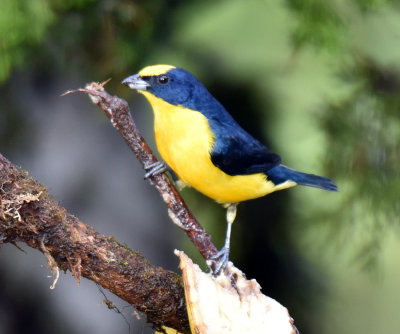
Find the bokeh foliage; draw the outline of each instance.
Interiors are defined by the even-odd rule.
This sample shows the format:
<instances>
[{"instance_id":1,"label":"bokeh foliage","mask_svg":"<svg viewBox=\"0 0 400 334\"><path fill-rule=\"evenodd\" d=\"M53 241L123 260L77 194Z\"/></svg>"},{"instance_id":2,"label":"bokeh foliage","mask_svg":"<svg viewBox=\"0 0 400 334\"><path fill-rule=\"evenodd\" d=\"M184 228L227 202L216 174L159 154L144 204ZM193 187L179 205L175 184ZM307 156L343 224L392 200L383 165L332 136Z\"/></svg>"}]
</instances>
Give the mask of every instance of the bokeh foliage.
<instances>
[{"instance_id":1,"label":"bokeh foliage","mask_svg":"<svg viewBox=\"0 0 400 334\"><path fill-rule=\"evenodd\" d=\"M400 205L397 199L400 186L399 164L400 158L400 118L399 114L400 106L400 74L396 67L384 66L369 58L364 58L343 71L343 78L353 86L347 97L326 105L326 112L323 117L323 123L329 137L327 149L330 155L328 167L345 185L345 196L339 210L330 218L336 221L337 228L348 234L353 243L355 231L359 231L359 237L355 239L360 243L360 248L357 252L363 266L370 269L374 267L377 255L387 233L398 227L400 210Z\"/></svg>"}]
</instances>

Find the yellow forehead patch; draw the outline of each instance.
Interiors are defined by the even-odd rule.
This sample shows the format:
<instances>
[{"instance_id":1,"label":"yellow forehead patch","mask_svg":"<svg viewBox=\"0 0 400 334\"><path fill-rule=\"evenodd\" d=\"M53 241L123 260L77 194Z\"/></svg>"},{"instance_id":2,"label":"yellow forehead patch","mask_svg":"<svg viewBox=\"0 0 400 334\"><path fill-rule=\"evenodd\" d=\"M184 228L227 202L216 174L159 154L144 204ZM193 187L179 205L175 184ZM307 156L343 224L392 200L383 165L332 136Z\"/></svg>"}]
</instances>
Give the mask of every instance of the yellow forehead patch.
<instances>
[{"instance_id":1,"label":"yellow forehead patch","mask_svg":"<svg viewBox=\"0 0 400 334\"><path fill-rule=\"evenodd\" d=\"M148 66L140 70L139 74L141 77L146 76L154 76L161 75L166 73L170 70L174 68L175 68L175 66L169 65L165 65L159 64L161 65L156 65Z\"/></svg>"}]
</instances>

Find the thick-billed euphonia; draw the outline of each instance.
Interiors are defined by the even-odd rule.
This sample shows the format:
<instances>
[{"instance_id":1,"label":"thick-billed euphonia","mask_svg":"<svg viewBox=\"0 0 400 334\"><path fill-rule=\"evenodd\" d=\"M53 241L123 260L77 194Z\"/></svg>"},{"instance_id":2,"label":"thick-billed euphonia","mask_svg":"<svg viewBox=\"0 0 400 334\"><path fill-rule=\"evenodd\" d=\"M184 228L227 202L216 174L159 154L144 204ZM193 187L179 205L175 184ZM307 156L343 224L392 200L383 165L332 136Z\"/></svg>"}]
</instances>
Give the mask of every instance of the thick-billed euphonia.
<instances>
[{"instance_id":1,"label":"thick-billed euphonia","mask_svg":"<svg viewBox=\"0 0 400 334\"><path fill-rule=\"evenodd\" d=\"M154 113L154 128L157 147L163 159L182 181L209 197L228 207L227 218L228 223L225 246L215 258L217 268L215 273L219 273L227 264L229 252L229 242L231 226L236 214L236 203L267 195L272 192L292 187L298 184L319 188L330 191L337 191L337 186L329 178L303 173L289 168L281 164L281 157L271 151L243 129L226 110L195 77L186 70L168 65L155 65L143 68L139 73L125 78L122 83L144 95L151 105ZM150 174L163 171L162 166L158 164L151 170Z\"/></svg>"}]
</instances>

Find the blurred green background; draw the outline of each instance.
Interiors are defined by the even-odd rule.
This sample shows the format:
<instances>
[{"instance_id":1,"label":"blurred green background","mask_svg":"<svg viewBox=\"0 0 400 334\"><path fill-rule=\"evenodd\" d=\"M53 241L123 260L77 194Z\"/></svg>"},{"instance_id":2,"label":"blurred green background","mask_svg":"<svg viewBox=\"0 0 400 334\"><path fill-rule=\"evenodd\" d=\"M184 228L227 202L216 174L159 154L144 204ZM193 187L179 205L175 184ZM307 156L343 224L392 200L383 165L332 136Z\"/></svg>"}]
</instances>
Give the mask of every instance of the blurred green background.
<instances>
[{"instance_id":1,"label":"blurred green background","mask_svg":"<svg viewBox=\"0 0 400 334\"><path fill-rule=\"evenodd\" d=\"M266 294L276 299L287 307L301 333L400 333L400 289L399 197L400 127L400 4L393 0L358 0L340 1L308 0L264 1L260 0L154 1L103 0L0 0L0 152L44 183L62 205L101 232L138 249L154 263L177 271L177 261L173 255L173 248L183 249L205 265L182 232L168 220L165 207L157 195L143 179L143 171L105 117L83 96L58 97L66 90L84 86L87 82L113 79L107 86L108 91L128 99L140 129L154 148L151 110L144 99L120 84L121 80L146 65L165 63L185 68L197 76L246 129L282 156L285 164L296 169L330 177L339 185L339 194L299 187L242 204L233 231L231 260L250 277L257 279ZM125 319L100 305L103 297L92 283L84 281L78 289L69 274L63 276L54 291L49 291L44 257L24 246L25 254L8 244L0 248L0 333L68 333L151 332L150 326L132 316L133 310L117 299ZM225 210L189 188L182 193L197 217L219 246L223 243Z\"/></svg>"}]
</instances>

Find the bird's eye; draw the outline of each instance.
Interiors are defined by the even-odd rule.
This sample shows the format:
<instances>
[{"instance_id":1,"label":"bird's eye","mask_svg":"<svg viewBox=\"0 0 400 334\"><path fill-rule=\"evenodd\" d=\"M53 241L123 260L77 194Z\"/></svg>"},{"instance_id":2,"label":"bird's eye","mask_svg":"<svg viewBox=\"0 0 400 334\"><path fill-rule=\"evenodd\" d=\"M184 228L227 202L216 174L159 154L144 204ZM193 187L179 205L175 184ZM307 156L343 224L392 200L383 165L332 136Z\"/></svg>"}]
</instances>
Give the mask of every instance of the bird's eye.
<instances>
[{"instance_id":1,"label":"bird's eye","mask_svg":"<svg viewBox=\"0 0 400 334\"><path fill-rule=\"evenodd\" d=\"M157 78L158 83L162 84L163 85L167 84L169 81L169 80L168 76L164 75L162 75Z\"/></svg>"}]
</instances>

